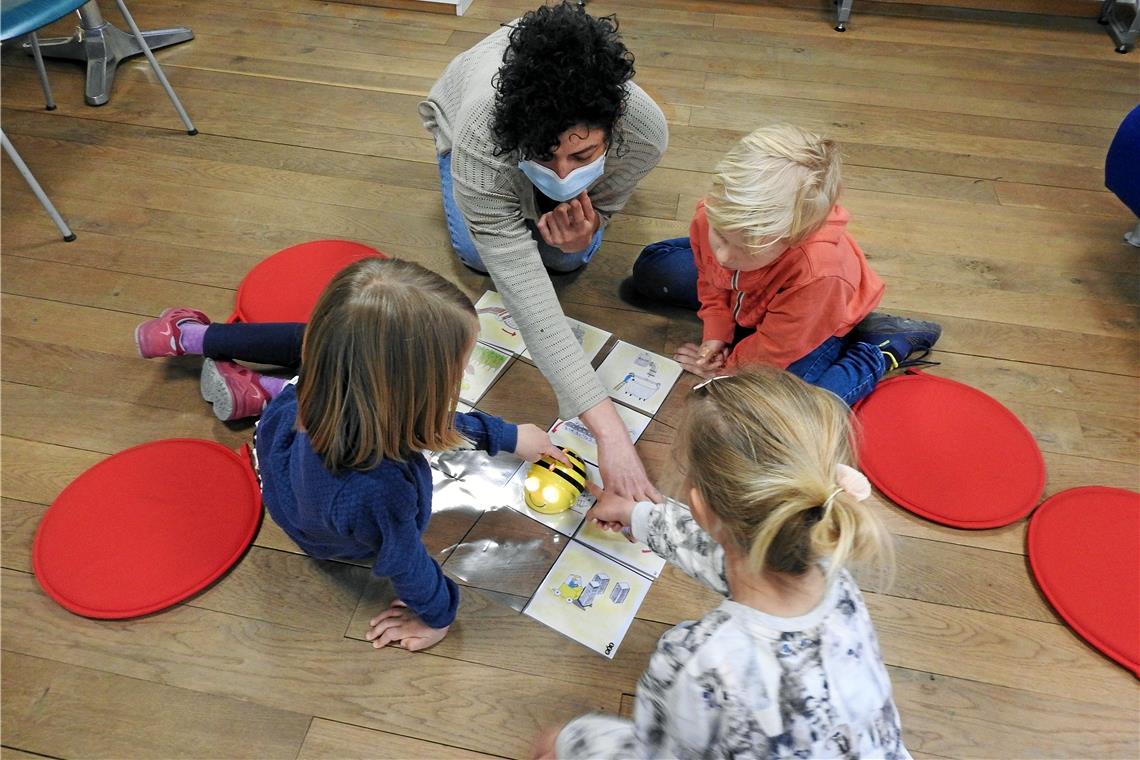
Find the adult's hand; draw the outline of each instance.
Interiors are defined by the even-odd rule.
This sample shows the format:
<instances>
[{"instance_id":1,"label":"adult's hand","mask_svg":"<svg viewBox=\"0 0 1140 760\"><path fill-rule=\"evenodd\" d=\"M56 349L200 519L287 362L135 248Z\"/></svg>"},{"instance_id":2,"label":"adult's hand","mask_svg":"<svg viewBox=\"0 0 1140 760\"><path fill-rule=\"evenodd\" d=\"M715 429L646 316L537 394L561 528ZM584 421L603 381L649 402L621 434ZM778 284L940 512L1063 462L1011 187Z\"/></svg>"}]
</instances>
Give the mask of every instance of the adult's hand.
<instances>
[{"instance_id":1,"label":"adult's hand","mask_svg":"<svg viewBox=\"0 0 1140 760\"><path fill-rule=\"evenodd\" d=\"M649 479L630 438L629 433L618 414L613 402L608 398L580 415L580 419L589 427L598 444L599 467L605 488L619 496L637 501L661 501L662 497Z\"/></svg>"},{"instance_id":2,"label":"adult's hand","mask_svg":"<svg viewBox=\"0 0 1140 760\"><path fill-rule=\"evenodd\" d=\"M600 218L594 210L587 192L583 191L574 199L560 204L551 211L541 216L537 224L540 233L546 243L568 253L574 253L587 249L600 222Z\"/></svg>"}]
</instances>

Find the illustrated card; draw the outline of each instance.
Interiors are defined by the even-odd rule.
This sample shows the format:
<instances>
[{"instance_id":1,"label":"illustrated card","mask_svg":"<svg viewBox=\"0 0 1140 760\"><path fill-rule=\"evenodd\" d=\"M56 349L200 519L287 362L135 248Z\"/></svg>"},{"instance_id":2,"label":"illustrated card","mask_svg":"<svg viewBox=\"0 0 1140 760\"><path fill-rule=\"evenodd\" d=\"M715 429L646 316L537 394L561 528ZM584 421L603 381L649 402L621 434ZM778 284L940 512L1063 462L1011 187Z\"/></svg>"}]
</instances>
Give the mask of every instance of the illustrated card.
<instances>
[{"instance_id":1,"label":"illustrated card","mask_svg":"<svg viewBox=\"0 0 1140 760\"><path fill-rule=\"evenodd\" d=\"M558 419L549 432L553 444L572 449L592 464L597 464L598 454L596 440L586 425L577 418L566 420ZM650 417L618 404L617 411L626 426L632 442L637 441L651 421Z\"/></svg>"},{"instance_id":2,"label":"illustrated card","mask_svg":"<svg viewBox=\"0 0 1140 760\"><path fill-rule=\"evenodd\" d=\"M573 536L583 521L586 513L596 500L588 491L584 491L577 502L568 510L553 514L543 513L526 506L524 484L531 466L529 463L524 463L506 485L502 501L511 508L543 524L569 538ZM587 474L591 481L600 486L601 480L598 468L586 462Z\"/></svg>"},{"instance_id":3,"label":"illustrated card","mask_svg":"<svg viewBox=\"0 0 1140 760\"><path fill-rule=\"evenodd\" d=\"M594 521L583 520L575 536L575 540L627 565L632 567L654 579L659 576L666 562L643 543L629 541L623 533L601 529Z\"/></svg>"},{"instance_id":4,"label":"illustrated card","mask_svg":"<svg viewBox=\"0 0 1140 760\"><path fill-rule=\"evenodd\" d=\"M524 613L611 659L616 653L652 583L650 579L612 560L584 545L572 540L568 544L526 607Z\"/></svg>"},{"instance_id":5,"label":"illustrated card","mask_svg":"<svg viewBox=\"0 0 1140 760\"><path fill-rule=\"evenodd\" d=\"M574 336L581 346L588 361L592 362L613 334L569 317L565 317ZM528 349L522 353L521 358L533 363L533 359Z\"/></svg>"},{"instance_id":6,"label":"illustrated card","mask_svg":"<svg viewBox=\"0 0 1140 760\"><path fill-rule=\"evenodd\" d=\"M476 404L511 360L511 355L485 343L477 342L472 352L471 357L464 371L460 392L460 399L469 404Z\"/></svg>"},{"instance_id":7,"label":"illustrated card","mask_svg":"<svg viewBox=\"0 0 1140 760\"><path fill-rule=\"evenodd\" d=\"M475 305L480 325L479 340L490 344L516 355L523 351L525 347L521 333L499 294L494 291L486 291Z\"/></svg>"},{"instance_id":8,"label":"illustrated card","mask_svg":"<svg viewBox=\"0 0 1140 760\"><path fill-rule=\"evenodd\" d=\"M612 398L641 410L651 415L657 412L683 371L679 362L619 340L597 370L597 375Z\"/></svg>"}]
</instances>

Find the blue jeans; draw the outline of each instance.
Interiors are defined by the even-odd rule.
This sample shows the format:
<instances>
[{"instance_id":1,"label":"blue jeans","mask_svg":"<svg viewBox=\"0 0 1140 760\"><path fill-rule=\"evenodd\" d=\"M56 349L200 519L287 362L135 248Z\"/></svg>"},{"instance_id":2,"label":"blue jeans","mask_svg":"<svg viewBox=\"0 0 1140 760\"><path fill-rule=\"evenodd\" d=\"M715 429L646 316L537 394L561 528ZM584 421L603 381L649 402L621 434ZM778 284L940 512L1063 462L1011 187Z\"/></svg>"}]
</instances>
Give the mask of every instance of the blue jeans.
<instances>
[{"instance_id":1,"label":"blue jeans","mask_svg":"<svg viewBox=\"0 0 1140 760\"><path fill-rule=\"evenodd\" d=\"M830 391L852 405L870 393L886 371L886 362L881 350L876 346L847 337L830 337L819 346L787 367L788 371L809 383ZM697 288L697 270L689 237L666 240L646 246L634 263L631 283L636 291L646 298L679 307L698 309L700 305ZM734 345L754 331L738 327Z\"/></svg>"},{"instance_id":2,"label":"blue jeans","mask_svg":"<svg viewBox=\"0 0 1140 760\"><path fill-rule=\"evenodd\" d=\"M441 190L444 212L452 245L462 263L475 270L486 273L487 269L479 255L465 221L454 200L453 180L451 174L451 154L449 152L438 156ZM525 223L537 245L544 265L550 270L562 273L575 271L588 263L600 247L603 230L600 226L588 247L582 251L569 253L545 243L534 221L527 219Z\"/></svg>"}]
</instances>

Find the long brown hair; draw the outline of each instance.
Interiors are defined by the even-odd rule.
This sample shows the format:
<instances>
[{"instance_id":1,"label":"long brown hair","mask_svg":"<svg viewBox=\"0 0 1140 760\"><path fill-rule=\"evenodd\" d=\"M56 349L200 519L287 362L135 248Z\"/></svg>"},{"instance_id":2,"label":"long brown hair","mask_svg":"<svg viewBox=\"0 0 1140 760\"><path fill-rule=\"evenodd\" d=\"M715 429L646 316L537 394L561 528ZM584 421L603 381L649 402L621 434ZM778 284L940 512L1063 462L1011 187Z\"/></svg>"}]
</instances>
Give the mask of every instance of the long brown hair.
<instances>
[{"instance_id":1,"label":"long brown hair","mask_svg":"<svg viewBox=\"0 0 1140 760\"><path fill-rule=\"evenodd\" d=\"M800 576L821 558L830 558L829 572L835 573L850 560L878 560L879 568L889 577L893 552L890 536L874 512L837 486L837 464L853 464L855 455L850 411L839 398L784 371L758 367L735 376L716 379L695 390L677 438L687 483L699 493L754 570L768 569Z\"/></svg>"},{"instance_id":2,"label":"long brown hair","mask_svg":"<svg viewBox=\"0 0 1140 760\"><path fill-rule=\"evenodd\" d=\"M371 469L387 458L402 461L422 450L447 450L464 442L454 427L454 413L464 369L464 357L478 330L473 303L454 284L415 263L368 257L345 268L325 287L305 331L298 387L298 428L308 434L313 448L332 473L347 469Z\"/></svg>"}]
</instances>

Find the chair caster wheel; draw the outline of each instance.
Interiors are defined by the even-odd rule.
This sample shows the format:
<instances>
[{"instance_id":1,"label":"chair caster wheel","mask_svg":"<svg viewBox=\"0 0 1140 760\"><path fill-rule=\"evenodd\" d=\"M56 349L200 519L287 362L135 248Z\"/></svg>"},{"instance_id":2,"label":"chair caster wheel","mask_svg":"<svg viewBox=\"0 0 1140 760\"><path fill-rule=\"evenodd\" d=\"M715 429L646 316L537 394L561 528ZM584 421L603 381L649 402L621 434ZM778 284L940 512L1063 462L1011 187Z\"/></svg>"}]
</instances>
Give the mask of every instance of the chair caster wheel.
<instances>
[{"instance_id":1,"label":"chair caster wheel","mask_svg":"<svg viewBox=\"0 0 1140 760\"><path fill-rule=\"evenodd\" d=\"M1124 54L1129 52L1130 48L1125 45L1121 45L1115 48L1115 52L1119 54Z\"/></svg>"},{"instance_id":2,"label":"chair caster wheel","mask_svg":"<svg viewBox=\"0 0 1140 760\"><path fill-rule=\"evenodd\" d=\"M840 32L845 32L846 28L845 24L838 24L834 29L835 31Z\"/></svg>"}]
</instances>

